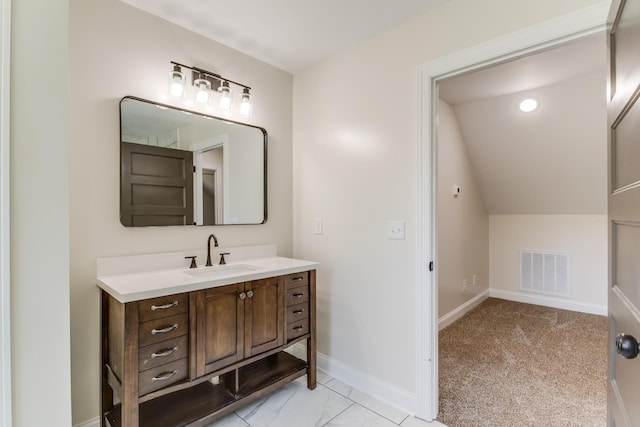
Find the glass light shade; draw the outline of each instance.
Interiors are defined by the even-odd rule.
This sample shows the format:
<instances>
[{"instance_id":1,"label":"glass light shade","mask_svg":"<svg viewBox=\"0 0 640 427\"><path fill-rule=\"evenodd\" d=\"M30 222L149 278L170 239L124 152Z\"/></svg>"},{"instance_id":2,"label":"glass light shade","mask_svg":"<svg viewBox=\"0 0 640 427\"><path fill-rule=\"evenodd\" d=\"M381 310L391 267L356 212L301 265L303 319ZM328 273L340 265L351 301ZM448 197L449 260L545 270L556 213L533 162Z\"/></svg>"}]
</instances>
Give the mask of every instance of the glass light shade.
<instances>
[{"instance_id":1,"label":"glass light shade","mask_svg":"<svg viewBox=\"0 0 640 427\"><path fill-rule=\"evenodd\" d=\"M519 103L519 109L523 112L531 112L537 109L538 105L538 101L536 99L532 98L528 98L523 100Z\"/></svg>"},{"instance_id":2,"label":"glass light shade","mask_svg":"<svg viewBox=\"0 0 640 427\"><path fill-rule=\"evenodd\" d=\"M231 90L228 82L224 81L218 89L221 95L219 103L219 107L221 110L228 111L231 109Z\"/></svg>"},{"instance_id":3,"label":"glass light shade","mask_svg":"<svg viewBox=\"0 0 640 427\"><path fill-rule=\"evenodd\" d=\"M251 99L251 95L248 88L244 88L243 92L241 95L241 99L240 112L243 116L248 117L251 115L252 109Z\"/></svg>"},{"instance_id":4,"label":"glass light shade","mask_svg":"<svg viewBox=\"0 0 640 427\"><path fill-rule=\"evenodd\" d=\"M210 82L204 79L200 78L194 81L194 85L196 88L196 104L201 105L208 105L210 98L210 92L211 86Z\"/></svg>"},{"instance_id":5,"label":"glass light shade","mask_svg":"<svg viewBox=\"0 0 640 427\"><path fill-rule=\"evenodd\" d=\"M175 98L184 98L186 93L185 86L186 88L186 77L179 66L175 65L173 69L169 74L169 93L170 97Z\"/></svg>"}]
</instances>

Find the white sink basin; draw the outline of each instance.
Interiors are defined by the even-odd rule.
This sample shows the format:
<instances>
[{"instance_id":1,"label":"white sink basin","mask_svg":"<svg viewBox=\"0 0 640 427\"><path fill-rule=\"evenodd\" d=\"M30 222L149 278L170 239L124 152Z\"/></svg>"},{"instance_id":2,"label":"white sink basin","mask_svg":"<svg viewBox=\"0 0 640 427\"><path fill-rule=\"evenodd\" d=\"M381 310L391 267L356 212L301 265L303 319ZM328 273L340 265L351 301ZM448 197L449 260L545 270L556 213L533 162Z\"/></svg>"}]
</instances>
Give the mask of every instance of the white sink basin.
<instances>
[{"instance_id":1,"label":"white sink basin","mask_svg":"<svg viewBox=\"0 0 640 427\"><path fill-rule=\"evenodd\" d=\"M257 270L260 268L247 264L232 264L228 265L221 265L188 270L183 273L196 277L210 279L217 279L229 276L236 275Z\"/></svg>"}]
</instances>

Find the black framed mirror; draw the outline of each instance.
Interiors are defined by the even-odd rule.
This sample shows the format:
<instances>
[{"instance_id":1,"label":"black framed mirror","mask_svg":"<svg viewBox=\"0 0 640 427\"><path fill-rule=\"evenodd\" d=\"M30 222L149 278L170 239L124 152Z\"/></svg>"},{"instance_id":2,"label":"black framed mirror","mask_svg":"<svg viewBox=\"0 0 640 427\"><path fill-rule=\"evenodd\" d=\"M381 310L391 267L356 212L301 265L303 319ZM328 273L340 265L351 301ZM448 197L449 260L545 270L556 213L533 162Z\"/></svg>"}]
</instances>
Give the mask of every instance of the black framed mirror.
<instances>
[{"instance_id":1,"label":"black framed mirror","mask_svg":"<svg viewBox=\"0 0 640 427\"><path fill-rule=\"evenodd\" d=\"M264 224L267 218L267 131L263 128L158 103L127 95L120 102L120 218L123 225L129 227L184 225L213 225Z\"/></svg>"}]
</instances>

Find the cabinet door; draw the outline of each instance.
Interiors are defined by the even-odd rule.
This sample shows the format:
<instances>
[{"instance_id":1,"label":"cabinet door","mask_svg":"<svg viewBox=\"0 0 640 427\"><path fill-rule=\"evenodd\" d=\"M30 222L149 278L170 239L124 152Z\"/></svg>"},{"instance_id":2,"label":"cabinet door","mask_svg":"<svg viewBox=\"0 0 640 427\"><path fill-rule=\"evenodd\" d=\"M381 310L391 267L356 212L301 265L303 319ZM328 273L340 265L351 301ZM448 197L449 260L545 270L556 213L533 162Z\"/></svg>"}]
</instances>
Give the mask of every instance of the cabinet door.
<instances>
[{"instance_id":1,"label":"cabinet door","mask_svg":"<svg viewBox=\"0 0 640 427\"><path fill-rule=\"evenodd\" d=\"M245 291L247 295L245 302L245 357L249 357L278 347L284 344L284 283L282 277L275 277L266 279L249 282L245 284Z\"/></svg>"},{"instance_id":2,"label":"cabinet door","mask_svg":"<svg viewBox=\"0 0 640 427\"><path fill-rule=\"evenodd\" d=\"M245 299L243 293L244 283L237 284L208 289L197 292L197 351L196 355L197 375L201 376L237 362L243 358L244 316Z\"/></svg>"}]
</instances>

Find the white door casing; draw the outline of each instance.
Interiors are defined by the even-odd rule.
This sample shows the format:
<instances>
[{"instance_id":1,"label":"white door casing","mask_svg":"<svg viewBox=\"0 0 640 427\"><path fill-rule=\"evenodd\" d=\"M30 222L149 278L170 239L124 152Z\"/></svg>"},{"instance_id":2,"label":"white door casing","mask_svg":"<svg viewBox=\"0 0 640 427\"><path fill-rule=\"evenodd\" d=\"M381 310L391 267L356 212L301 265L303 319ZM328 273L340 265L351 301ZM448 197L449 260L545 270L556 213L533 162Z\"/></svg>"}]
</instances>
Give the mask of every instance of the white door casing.
<instances>
[{"instance_id":1,"label":"white door casing","mask_svg":"<svg viewBox=\"0 0 640 427\"><path fill-rule=\"evenodd\" d=\"M417 111L418 167L417 258L416 309L417 317L416 334L416 416L426 420L434 420L438 412L438 352L437 341L438 335L437 288L436 229L435 216L437 128L437 84L438 80L504 62L525 55L548 49L564 43L604 31L610 3L605 0L595 5L490 41L419 66L417 76L418 102ZM434 272L429 271L429 263L434 260Z\"/></svg>"},{"instance_id":2,"label":"white door casing","mask_svg":"<svg viewBox=\"0 0 640 427\"><path fill-rule=\"evenodd\" d=\"M0 134L0 427L8 427L12 425L11 374L11 340L10 317L10 191L9 185L10 171L9 153L10 135L9 125L10 121L10 38L11 16L11 0L0 0Z\"/></svg>"}]
</instances>

